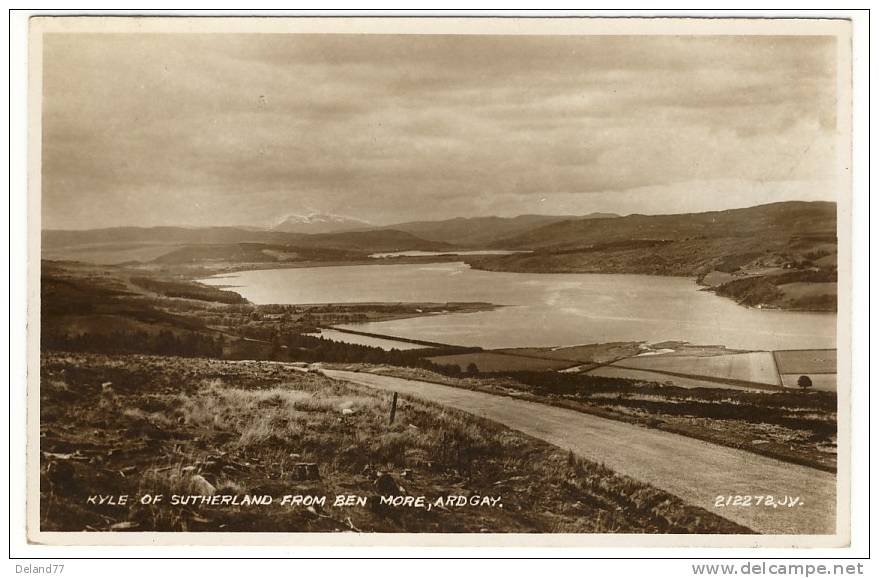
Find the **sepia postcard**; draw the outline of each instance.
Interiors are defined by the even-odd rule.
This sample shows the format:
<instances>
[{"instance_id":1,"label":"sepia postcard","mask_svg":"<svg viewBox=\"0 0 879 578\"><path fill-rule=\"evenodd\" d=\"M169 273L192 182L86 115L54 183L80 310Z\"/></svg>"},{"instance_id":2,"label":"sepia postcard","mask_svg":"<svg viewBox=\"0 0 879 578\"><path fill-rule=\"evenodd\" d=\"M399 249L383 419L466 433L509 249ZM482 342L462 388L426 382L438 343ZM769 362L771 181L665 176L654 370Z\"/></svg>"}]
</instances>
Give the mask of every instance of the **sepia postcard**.
<instances>
[{"instance_id":1,"label":"sepia postcard","mask_svg":"<svg viewBox=\"0 0 879 578\"><path fill-rule=\"evenodd\" d=\"M28 538L33 544L68 545L592 546L845 547L851 538L851 380L852 32L848 19L581 18L33 17L29 26L29 129Z\"/></svg>"}]
</instances>

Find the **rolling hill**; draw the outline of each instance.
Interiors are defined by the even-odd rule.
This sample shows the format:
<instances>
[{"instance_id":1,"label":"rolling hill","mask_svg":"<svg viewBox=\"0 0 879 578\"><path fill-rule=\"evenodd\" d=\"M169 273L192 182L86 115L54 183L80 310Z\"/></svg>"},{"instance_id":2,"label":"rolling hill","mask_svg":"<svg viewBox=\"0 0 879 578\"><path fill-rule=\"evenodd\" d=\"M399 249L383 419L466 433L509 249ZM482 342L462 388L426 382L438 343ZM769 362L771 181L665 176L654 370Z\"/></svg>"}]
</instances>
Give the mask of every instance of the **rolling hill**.
<instances>
[{"instance_id":1,"label":"rolling hill","mask_svg":"<svg viewBox=\"0 0 879 578\"><path fill-rule=\"evenodd\" d=\"M476 268L495 271L558 273L629 273L694 277L714 291L748 306L814 310L835 310L837 253L836 222L836 204L828 202L785 202L740 209L704 213L652 216L634 215L608 220L571 220L549 224L492 243L493 248L531 251L512 255L468 257L466 261Z\"/></svg>"},{"instance_id":2,"label":"rolling hill","mask_svg":"<svg viewBox=\"0 0 879 578\"><path fill-rule=\"evenodd\" d=\"M392 229L375 229L373 230L341 232L298 236L290 242L291 245L329 249L343 249L368 253L379 252L388 252L412 250L425 251L437 251L452 250L456 247L449 243L425 239L408 232Z\"/></svg>"},{"instance_id":3,"label":"rolling hill","mask_svg":"<svg viewBox=\"0 0 879 578\"><path fill-rule=\"evenodd\" d=\"M284 243L296 237L288 233L264 230L233 227L189 227L162 226L158 227L119 227L83 230L42 230L42 250L52 250L75 247L112 245L159 244L239 243L243 242Z\"/></svg>"},{"instance_id":4,"label":"rolling hill","mask_svg":"<svg viewBox=\"0 0 879 578\"><path fill-rule=\"evenodd\" d=\"M163 266L211 264L212 268L224 263L240 266L298 262L342 262L362 260L371 253L403 251L452 251L462 249L499 249L524 251L508 255L487 255L463 257L472 266L483 270L553 273L626 273L691 276L713 290L747 305L828 310L835 308L837 252L835 202L782 202L740 209L687 214L618 216L596 213L582 217L527 215L513 218L481 217L415 222L350 231L313 234L233 227L123 227L79 231L43 230L43 257L52 260L76 260L94 263L142 263Z\"/></svg>"},{"instance_id":5,"label":"rolling hill","mask_svg":"<svg viewBox=\"0 0 879 578\"><path fill-rule=\"evenodd\" d=\"M768 240L786 239L792 236L836 236L836 204L828 202L784 202L739 209L699 213L660 215L630 215L613 219L572 219L548 224L497 240L491 244L495 248L536 250L541 249L564 249L589 248L608 243L644 240L659 241L681 241L691 239L745 238L757 237Z\"/></svg>"},{"instance_id":6,"label":"rolling hill","mask_svg":"<svg viewBox=\"0 0 879 578\"><path fill-rule=\"evenodd\" d=\"M418 221L395 224L385 228L407 232L427 240L443 242L470 248L482 248L499 240L521 234L536 228L572 219L580 220L603 219L613 218L619 216L611 213L594 213L589 215L578 216L522 215L510 218L500 217L461 217L438 221Z\"/></svg>"},{"instance_id":7,"label":"rolling hill","mask_svg":"<svg viewBox=\"0 0 879 578\"><path fill-rule=\"evenodd\" d=\"M453 246L446 243L426 240L406 232L386 229L315 234L307 234L225 227L194 228L176 227L123 227L80 231L60 230L47 230L42 233L44 258L55 260L73 260L107 264L131 262L191 263L199 260L241 262L264 262L298 260L330 260L360 258L374 252L388 252L412 250L433 251L452 250Z\"/></svg>"}]
</instances>

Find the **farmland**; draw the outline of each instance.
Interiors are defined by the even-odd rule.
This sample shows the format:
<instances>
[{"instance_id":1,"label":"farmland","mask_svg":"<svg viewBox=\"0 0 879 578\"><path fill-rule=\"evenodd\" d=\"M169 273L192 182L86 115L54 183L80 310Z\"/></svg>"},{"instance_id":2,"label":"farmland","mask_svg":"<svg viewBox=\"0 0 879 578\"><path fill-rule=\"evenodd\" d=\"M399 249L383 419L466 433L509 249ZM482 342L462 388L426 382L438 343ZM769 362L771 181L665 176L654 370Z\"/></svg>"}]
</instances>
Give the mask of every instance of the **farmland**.
<instances>
[{"instance_id":1,"label":"farmland","mask_svg":"<svg viewBox=\"0 0 879 578\"><path fill-rule=\"evenodd\" d=\"M582 364L589 363L595 363L599 364L606 363L619 359L636 355L644 351L644 347L639 342L610 342L612 343L589 344L565 347L539 348L517 348L497 350L508 354L537 357L548 359L554 359Z\"/></svg>"},{"instance_id":2,"label":"farmland","mask_svg":"<svg viewBox=\"0 0 879 578\"><path fill-rule=\"evenodd\" d=\"M701 356L697 357L660 355L632 357L612 364L618 367L665 372L695 376L704 376L721 380L748 382L760 384L780 385L772 354L768 352L751 352L727 355Z\"/></svg>"},{"instance_id":3,"label":"farmland","mask_svg":"<svg viewBox=\"0 0 879 578\"><path fill-rule=\"evenodd\" d=\"M836 373L831 374L812 374L808 376L812 385L810 386L812 389L826 391L836 391L838 383L838 378ZM781 379L784 387L791 388L796 388L800 387L799 380L803 373L788 373L786 374L781 374Z\"/></svg>"},{"instance_id":4,"label":"farmland","mask_svg":"<svg viewBox=\"0 0 879 578\"><path fill-rule=\"evenodd\" d=\"M774 352L774 356L784 387L799 387L799 378L804 375L808 376L815 390L835 391L837 387L837 367L836 350L786 350Z\"/></svg>"},{"instance_id":5,"label":"farmland","mask_svg":"<svg viewBox=\"0 0 879 578\"><path fill-rule=\"evenodd\" d=\"M836 373L836 350L825 350L792 350L778 351L774 352L775 359L780 373L816 373L827 374Z\"/></svg>"},{"instance_id":6,"label":"farmland","mask_svg":"<svg viewBox=\"0 0 879 578\"><path fill-rule=\"evenodd\" d=\"M565 347L539 348L520 348L498 349L458 355L431 357L429 361L441 366L454 366L465 372L473 364L478 372L489 373L511 371L540 371L575 370L580 371L634 355L644 351L642 344L635 342L614 342L616 343L592 344Z\"/></svg>"},{"instance_id":7,"label":"farmland","mask_svg":"<svg viewBox=\"0 0 879 578\"><path fill-rule=\"evenodd\" d=\"M471 373L504 373L522 371L557 371L601 377L649 381L687 388L707 388L753 390L777 390L783 387L798 387L797 380L802 375L809 375L815 389L835 391L836 381L835 366L836 350L737 351L715 346L699 346L678 342L667 342L649 345L637 341L552 348L520 348L491 350L431 357L427 358L435 365L454 368Z\"/></svg>"},{"instance_id":8,"label":"farmland","mask_svg":"<svg viewBox=\"0 0 879 578\"><path fill-rule=\"evenodd\" d=\"M771 390L783 387L797 389L799 377L805 375L810 378L813 388L826 391L835 391L837 383L836 366L837 351L833 349L736 352L669 343L675 349L660 349L662 344L653 346L654 350L638 355L615 360L608 364L582 365L575 370L596 376L658 382L686 388L707 387L719 388Z\"/></svg>"},{"instance_id":9,"label":"farmland","mask_svg":"<svg viewBox=\"0 0 879 578\"><path fill-rule=\"evenodd\" d=\"M614 365L605 365L583 372L591 376L624 379L645 382L653 382L683 388L706 388L751 390L755 389L754 384L733 384L726 380L720 381L714 381L698 376L675 375L670 373L663 373Z\"/></svg>"}]
</instances>

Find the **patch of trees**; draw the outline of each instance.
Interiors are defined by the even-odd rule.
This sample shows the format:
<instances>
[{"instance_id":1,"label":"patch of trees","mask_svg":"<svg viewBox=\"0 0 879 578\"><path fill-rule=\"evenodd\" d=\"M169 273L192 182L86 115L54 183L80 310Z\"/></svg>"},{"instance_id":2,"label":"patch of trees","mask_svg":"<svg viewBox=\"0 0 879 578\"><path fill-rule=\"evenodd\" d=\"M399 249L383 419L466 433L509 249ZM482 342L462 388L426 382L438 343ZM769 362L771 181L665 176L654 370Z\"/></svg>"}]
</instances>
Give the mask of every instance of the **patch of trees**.
<instances>
[{"instance_id":1,"label":"patch of trees","mask_svg":"<svg viewBox=\"0 0 879 578\"><path fill-rule=\"evenodd\" d=\"M120 297L131 296L129 292L96 284L89 284L67 279L55 278L43 275L41 279L41 309L44 314L64 314L74 312L90 312L106 304L118 302Z\"/></svg>"},{"instance_id":2,"label":"patch of trees","mask_svg":"<svg viewBox=\"0 0 879 578\"><path fill-rule=\"evenodd\" d=\"M715 269L722 272L733 273L737 271L743 266L761 257L763 254L759 252L745 252L745 253L729 255L725 256L715 265Z\"/></svg>"},{"instance_id":3,"label":"patch of trees","mask_svg":"<svg viewBox=\"0 0 879 578\"><path fill-rule=\"evenodd\" d=\"M116 331L105 333L57 334L42 335L41 349L83 352L114 353L142 353L186 357L210 357L219 358L223 356L224 342L222 336L205 334L194 332L176 332L169 330L162 330L154 334L143 331Z\"/></svg>"},{"instance_id":4,"label":"patch of trees","mask_svg":"<svg viewBox=\"0 0 879 578\"><path fill-rule=\"evenodd\" d=\"M656 248L665 246L674 242L674 240L660 239L626 239L622 240L599 243L567 249L551 249L546 251L554 255L560 255L610 251L626 251L648 249Z\"/></svg>"},{"instance_id":5,"label":"patch of trees","mask_svg":"<svg viewBox=\"0 0 879 578\"><path fill-rule=\"evenodd\" d=\"M816 295L799 297L796 302L798 308L813 311L836 311L838 302L837 301L837 295Z\"/></svg>"},{"instance_id":6,"label":"patch of trees","mask_svg":"<svg viewBox=\"0 0 879 578\"><path fill-rule=\"evenodd\" d=\"M728 282L716 288L716 294L723 296L733 298L743 305L752 306L763 304L771 303L782 298L783 294L776 286L776 284L772 282L766 277L749 277Z\"/></svg>"},{"instance_id":7,"label":"patch of trees","mask_svg":"<svg viewBox=\"0 0 879 578\"><path fill-rule=\"evenodd\" d=\"M793 271L770 277L775 285L780 285L797 282L837 282L838 278L836 269L822 269L820 270L815 270Z\"/></svg>"},{"instance_id":8,"label":"patch of trees","mask_svg":"<svg viewBox=\"0 0 879 578\"><path fill-rule=\"evenodd\" d=\"M125 353L143 353L169 356L232 359L383 364L427 369L451 375L460 375L460 370L435 365L424 357L444 353L454 353L460 350L426 349L401 350L393 349L389 351L377 347L339 342L318 337L294 333L283 334L277 332L267 339L248 339L204 332L163 330L153 333L139 331L117 330L105 333L57 334L43 334L41 346L44 350L55 350L112 354Z\"/></svg>"},{"instance_id":9,"label":"patch of trees","mask_svg":"<svg viewBox=\"0 0 879 578\"><path fill-rule=\"evenodd\" d=\"M353 363L383 364L434 369L434 363L424 358L427 354L422 349L404 350L385 350L381 348L363 345L340 342L313 336L292 333L285 336L277 336L273 341L272 349L276 357L299 361L319 361Z\"/></svg>"},{"instance_id":10,"label":"patch of trees","mask_svg":"<svg viewBox=\"0 0 879 578\"><path fill-rule=\"evenodd\" d=\"M246 301L242 296L234 292L189 282L177 281L167 281L146 277L132 277L131 282L140 287L168 297L190 299L231 304L240 304Z\"/></svg>"}]
</instances>

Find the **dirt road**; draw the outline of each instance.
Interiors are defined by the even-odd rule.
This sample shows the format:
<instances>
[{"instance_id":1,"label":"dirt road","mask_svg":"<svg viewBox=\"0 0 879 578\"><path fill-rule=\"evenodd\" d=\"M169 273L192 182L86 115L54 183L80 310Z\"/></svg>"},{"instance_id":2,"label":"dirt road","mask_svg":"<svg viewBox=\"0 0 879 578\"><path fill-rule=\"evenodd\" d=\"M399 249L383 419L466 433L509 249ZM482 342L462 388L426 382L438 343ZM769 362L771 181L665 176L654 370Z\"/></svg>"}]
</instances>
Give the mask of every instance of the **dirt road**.
<instances>
[{"instance_id":1,"label":"dirt road","mask_svg":"<svg viewBox=\"0 0 879 578\"><path fill-rule=\"evenodd\" d=\"M819 470L785 463L748 452L725 447L678 435L543 404L425 382L366 373L331 370L323 370L327 376L379 389L412 395L490 419L609 467L617 472L650 484L675 495L686 501L764 534L835 534L836 476ZM800 504L792 507L757 505L754 497L750 506L715 507L717 497L738 496L773 496L777 501L800 497Z\"/></svg>"}]
</instances>

